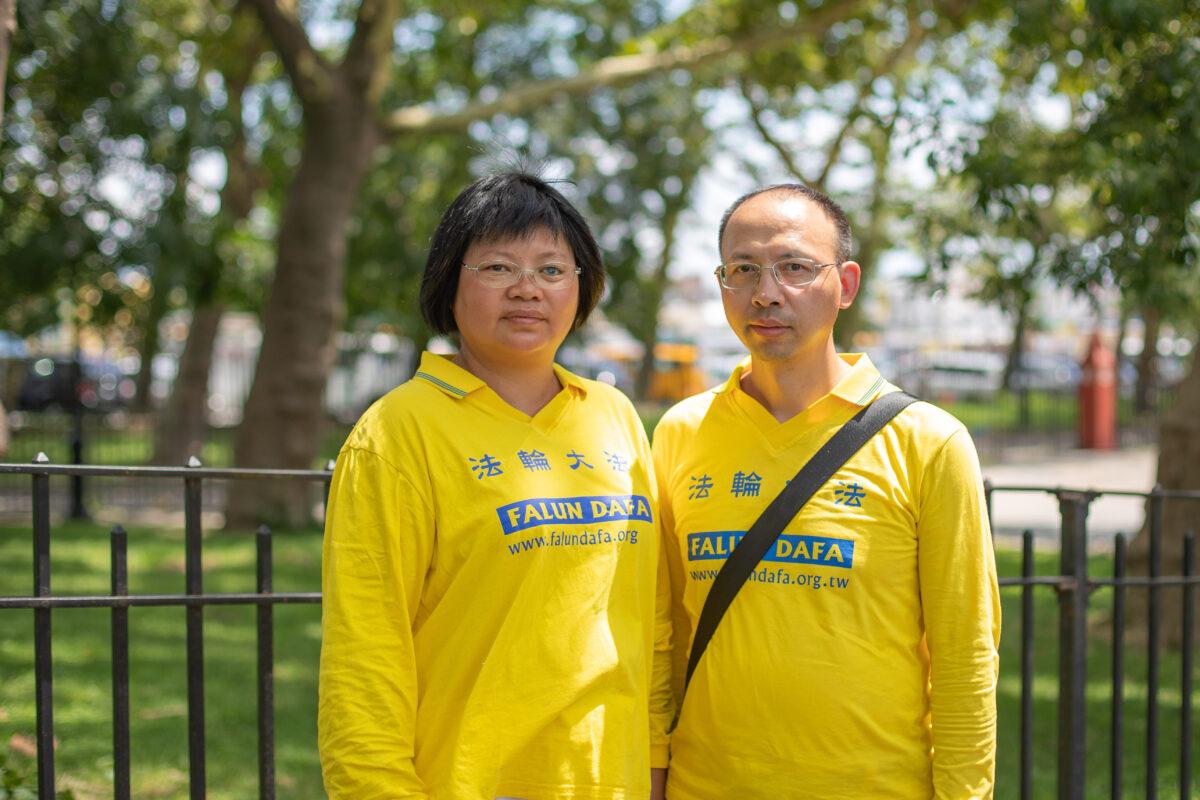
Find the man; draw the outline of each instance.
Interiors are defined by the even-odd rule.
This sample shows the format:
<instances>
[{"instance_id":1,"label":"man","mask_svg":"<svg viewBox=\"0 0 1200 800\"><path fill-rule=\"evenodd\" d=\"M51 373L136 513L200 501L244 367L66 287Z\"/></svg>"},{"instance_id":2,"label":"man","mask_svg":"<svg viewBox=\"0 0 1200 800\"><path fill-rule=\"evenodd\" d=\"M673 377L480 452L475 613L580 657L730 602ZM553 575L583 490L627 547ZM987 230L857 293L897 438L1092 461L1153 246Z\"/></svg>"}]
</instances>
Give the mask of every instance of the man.
<instances>
[{"instance_id":1,"label":"man","mask_svg":"<svg viewBox=\"0 0 1200 800\"><path fill-rule=\"evenodd\" d=\"M667 800L778 798L991 798L993 786L1000 602L977 454L964 426L948 414L921 401L907 407L842 467L793 518L731 604L697 665L671 738ZM817 191L790 184L767 187L742 197L727 211L718 236L722 265L717 271L727 320L751 354L722 387L683 401L668 412L655 431L653 448L675 605L676 689L679 694L692 633L716 574L736 543L802 465L853 415L883 393L895 391L864 355L837 355L831 335L838 312L854 301L862 268L850 259L851 231L842 208Z\"/></svg>"}]
</instances>

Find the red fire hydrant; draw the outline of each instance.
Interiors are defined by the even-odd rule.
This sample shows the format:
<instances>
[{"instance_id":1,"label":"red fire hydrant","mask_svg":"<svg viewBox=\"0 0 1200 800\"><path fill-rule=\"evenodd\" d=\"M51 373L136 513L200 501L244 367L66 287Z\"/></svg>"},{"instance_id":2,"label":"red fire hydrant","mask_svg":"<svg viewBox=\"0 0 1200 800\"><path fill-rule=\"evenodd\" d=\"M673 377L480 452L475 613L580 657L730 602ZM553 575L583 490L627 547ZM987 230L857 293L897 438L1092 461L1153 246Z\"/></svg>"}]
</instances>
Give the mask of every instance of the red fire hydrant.
<instances>
[{"instance_id":1,"label":"red fire hydrant","mask_svg":"<svg viewBox=\"0 0 1200 800\"><path fill-rule=\"evenodd\" d=\"M1104 345L1098 333L1093 333L1089 342L1087 354L1082 364L1082 373L1079 389L1080 448L1112 450L1116 445L1117 375L1115 353Z\"/></svg>"}]
</instances>

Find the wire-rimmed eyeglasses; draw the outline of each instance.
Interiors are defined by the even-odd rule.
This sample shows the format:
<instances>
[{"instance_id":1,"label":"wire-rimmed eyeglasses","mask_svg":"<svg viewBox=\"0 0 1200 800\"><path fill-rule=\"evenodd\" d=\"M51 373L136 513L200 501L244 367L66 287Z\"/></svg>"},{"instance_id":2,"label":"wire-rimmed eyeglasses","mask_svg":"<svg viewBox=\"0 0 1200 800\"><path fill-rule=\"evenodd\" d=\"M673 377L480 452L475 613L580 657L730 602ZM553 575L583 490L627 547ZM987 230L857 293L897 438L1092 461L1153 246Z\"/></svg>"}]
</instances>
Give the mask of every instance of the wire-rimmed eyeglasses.
<instances>
[{"instance_id":1,"label":"wire-rimmed eyeglasses","mask_svg":"<svg viewBox=\"0 0 1200 800\"><path fill-rule=\"evenodd\" d=\"M825 268L839 266L835 262L820 264L810 259L798 257L781 260L766 266L747 261L741 261L718 265L714 273L724 287L735 290L756 287L764 270L768 270L779 284L789 286L804 286L813 283Z\"/></svg>"}]
</instances>

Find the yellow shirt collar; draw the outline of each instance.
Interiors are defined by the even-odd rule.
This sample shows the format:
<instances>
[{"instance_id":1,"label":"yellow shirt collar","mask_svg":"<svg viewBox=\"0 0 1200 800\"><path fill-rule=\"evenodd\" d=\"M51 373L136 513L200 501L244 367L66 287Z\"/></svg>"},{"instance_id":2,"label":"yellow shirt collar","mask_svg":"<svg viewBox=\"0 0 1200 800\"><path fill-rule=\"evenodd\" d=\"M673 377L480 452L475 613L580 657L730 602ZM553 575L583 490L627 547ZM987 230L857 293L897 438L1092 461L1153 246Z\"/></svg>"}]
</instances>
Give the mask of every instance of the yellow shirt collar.
<instances>
[{"instance_id":1,"label":"yellow shirt collar","mask_svg":"<svg viewBox=\"0 0 1200 800\"><path fill-rule=\"evenodd\" d=\"M413 378L425 380L450 396L460 399L487 385L483 380L456 364L445 356L426 351L422 355L419 367ZM552 365L556 376L562 386L570 388L582 396L586 396L587 390L585 381L560 365L556 363Z\"/></svg>"}]
</instances>

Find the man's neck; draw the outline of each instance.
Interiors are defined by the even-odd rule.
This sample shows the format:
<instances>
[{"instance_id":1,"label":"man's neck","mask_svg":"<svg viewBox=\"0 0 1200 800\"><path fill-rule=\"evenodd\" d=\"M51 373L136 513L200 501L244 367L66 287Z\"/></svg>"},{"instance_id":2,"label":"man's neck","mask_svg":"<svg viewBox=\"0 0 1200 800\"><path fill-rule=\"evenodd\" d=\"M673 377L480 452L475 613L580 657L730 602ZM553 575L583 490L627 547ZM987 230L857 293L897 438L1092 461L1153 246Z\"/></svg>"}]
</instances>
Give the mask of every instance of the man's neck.
<instances>
[{"instance_id":1,"label":"man's neck","mask_svg":"<svg viewBox=\"0 0 1200 800\"><path fill-rule=\"evenodd\" d=\"M831 391L851 368L837 354L832 341L817 353L784 361L770 361L752 356L750 371L742 376L741 388L760 403L780 422L785 422L805 410Z\"/></svg>"}]
</instances>

